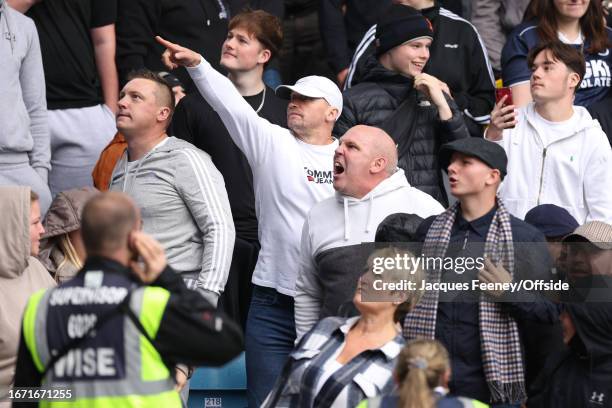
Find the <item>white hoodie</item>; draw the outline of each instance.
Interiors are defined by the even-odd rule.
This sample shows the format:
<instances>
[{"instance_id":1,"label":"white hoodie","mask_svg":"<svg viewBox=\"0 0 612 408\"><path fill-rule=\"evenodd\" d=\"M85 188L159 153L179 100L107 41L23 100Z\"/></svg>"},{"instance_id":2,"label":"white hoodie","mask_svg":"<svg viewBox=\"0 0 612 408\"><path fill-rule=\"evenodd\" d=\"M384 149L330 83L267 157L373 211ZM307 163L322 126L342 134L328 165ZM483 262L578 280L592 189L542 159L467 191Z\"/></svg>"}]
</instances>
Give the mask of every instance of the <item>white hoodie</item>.
<instances>
[{"instance_id":1,"label":"white hoodie","mask_svg":"<svg viewBox=\"0 0 612 408\"><path fill-rule=\"evenodd\" d=\"M429 195L409 185L403 170L399 169L392 176L384 180L362 198L358 199L336 192L335 197L331 197L316 204L309 212L302 231L300 271L296 285L295 308L296 331L298 339L315 325L319 319L321 311L328 303L332 305L331 310L335 309L335 305L348 301L352 298L357 281L353 276L356 272L360 276L363 267L361 254L350 252L366 250L356 245L366 242L373 242L378 225L388 216L395 213L404 213L415 214L423 218L439 214L445 210L439 202ZM326 275L324 264L332 264L335 274L343 275L336 279ZM333 288L333 280L337 281L342 287Z\"/></svg>"},{"instance_id":2,"label":"white hoodie","mask_svg":"<svg viewBox=\"0 0 612 408\"><path fill-rule=\"evenodd\" d=\"M534 102L518 110L518 123L514 129L504 129L503 139L496 142L505 148L508 158L508 168L507 175L500 189L500 194L508 210L517 217L522 219L531 208L541 204L554 204L564 208L581 224L595 220L612 223L612 152L608 141L598 122L592 118L585 108L577 106L573 107L576 117L565 131L558 135L545 146L537 129Z\"/></svg>"}]
</instances>

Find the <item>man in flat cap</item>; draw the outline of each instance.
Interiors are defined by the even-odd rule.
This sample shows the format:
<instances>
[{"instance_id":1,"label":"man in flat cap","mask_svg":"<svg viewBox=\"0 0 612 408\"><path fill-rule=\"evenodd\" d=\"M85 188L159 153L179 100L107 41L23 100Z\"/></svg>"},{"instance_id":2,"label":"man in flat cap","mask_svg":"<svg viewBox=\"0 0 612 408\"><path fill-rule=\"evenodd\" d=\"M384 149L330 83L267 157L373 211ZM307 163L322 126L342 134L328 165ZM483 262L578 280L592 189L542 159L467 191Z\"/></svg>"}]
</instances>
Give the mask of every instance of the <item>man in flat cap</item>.
<instances>
[{"instance_id":1,"label":"man in flat cap","mask_svg":"<svg viewBox=\"0 0 612 408\"><path fill-rule=\"evenodd\" d=\"M579 227L571 234L566 237L562 242L568 246L569 255L568 271L570 280L574 280L582 277L591 276L608 276L612 277L612 225L598 221L591 221Z\"/></svg>"},{"instance_id":2,"label":"man in flat cap","mask_svg":"<svg viewBox=\"0 0 612 408\"><path fill-rule=\"evenodd\" d=\"M475 267L462 270L444 265L441 269L428 268L427 274L429 283L461 283L477 281L483 283L510 282L517 279L516 274L534 273L532 265L544 265L542 271L546 271L549 260L543 235L533 227L509 214L503 202L496 194L502 180L506 175L507 157L502 147L480 138L465 138L443 145L439 154L440 165L448 171L451 194L459 200L443 213L426 219L421 225L417 234L424 240L423 253L425 257L463 259L475 259ZM526 380L523 374L525 361L522 350L521 323L527 320L550 324L558 319L558 313L553 304L539 297L528 303L517 302L513 293L475 290L430 290L412 312L408 314L404 323L404 334L408 339L421 338L436 338L450 350L453 378L449 384L451 392L494 404L504 403L519 407L526 397ZM539 251L522 251L515 245L520 242L542 243ZM479 270L478 259L483 260L484 268Z\"/></svg>"}]
</instances>

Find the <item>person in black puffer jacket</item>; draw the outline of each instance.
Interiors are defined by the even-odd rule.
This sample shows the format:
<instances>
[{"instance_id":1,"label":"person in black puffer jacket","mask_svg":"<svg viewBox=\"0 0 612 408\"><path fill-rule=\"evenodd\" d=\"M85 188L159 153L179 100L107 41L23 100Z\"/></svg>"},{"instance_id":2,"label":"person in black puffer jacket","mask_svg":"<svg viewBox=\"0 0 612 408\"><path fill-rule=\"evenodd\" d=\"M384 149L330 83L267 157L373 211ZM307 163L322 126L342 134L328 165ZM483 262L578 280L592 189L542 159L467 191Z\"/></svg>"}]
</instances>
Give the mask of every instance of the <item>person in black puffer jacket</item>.
<instances>
[{"instance_id":1,"label":"person in black puffer jacket","mask_svg":"<svg viewBox=\"0 0 612 408\"><path fill-rule=\"evenodd\" d=\"M377 27L376 38L377 44L376 59L372 56L366 63L366 74L363 82L345 91L343 111L334 128L334 135L339 138L351 127L360 124L380 127L392 136L398 146L399 161L398 166L404 170L409 184L433 196L445 207L449 203L444 188L437 156L439 147L444 143L469 136L462 114L448 94L448 86L434 77L421 72L429 56L429 48L433 34L431 23L417 10L403 5L392 5L382 18Z\"/></svg>"}]
</instances>

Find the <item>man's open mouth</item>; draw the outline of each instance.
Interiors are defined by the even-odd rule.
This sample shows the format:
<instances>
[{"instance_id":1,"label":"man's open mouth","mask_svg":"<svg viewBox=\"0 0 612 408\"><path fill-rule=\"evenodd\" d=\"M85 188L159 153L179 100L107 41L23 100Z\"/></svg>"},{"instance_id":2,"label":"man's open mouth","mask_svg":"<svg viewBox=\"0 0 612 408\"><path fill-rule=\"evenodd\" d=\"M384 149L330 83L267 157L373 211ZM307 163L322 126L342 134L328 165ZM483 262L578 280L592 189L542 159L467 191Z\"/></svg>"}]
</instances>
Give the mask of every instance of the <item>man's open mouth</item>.
<instances>
[{"instance_id":1,"label":"man's open mouth","mask_svg":"<svg viewBox=\"0 0 612 408\"><path fill-rule=\"evenodd\" d=\"M334 162L334 174L342 174L344 171L344 167L338 162Z\"/></svg>"}]
</instances>

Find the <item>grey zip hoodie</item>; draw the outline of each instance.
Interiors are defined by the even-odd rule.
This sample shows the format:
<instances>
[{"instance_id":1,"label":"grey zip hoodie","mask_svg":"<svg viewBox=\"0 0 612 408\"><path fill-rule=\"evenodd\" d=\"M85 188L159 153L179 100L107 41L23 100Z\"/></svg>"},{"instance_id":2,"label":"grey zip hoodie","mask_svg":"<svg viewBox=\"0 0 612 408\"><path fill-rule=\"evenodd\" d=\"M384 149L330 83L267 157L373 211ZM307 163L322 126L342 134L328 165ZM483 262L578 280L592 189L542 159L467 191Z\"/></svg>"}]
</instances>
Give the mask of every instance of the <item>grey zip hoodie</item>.
<instances>
[{"instance_id":1,"label":"grey zip hoodie","mask_svg":"<svg viewBox=\"0 0 612 408\"><path fill-rule=\"evenodd\" d=\"M127 150L114 169L110 187L111 191L123 191L132 197L140 208L144 231L150 234L164 246L169 264L180 273L190 289L198 290L205 298L215 304L226 283L232 258L235 233L229 202L223 178L212 162L210 156L189 143L170 136L138 161L127 163Z\"/></svg>"},{"instance_id":2,"label":"grey zip hoodie","mask_svg":"<svg viewBox=\"0 0 612 408\"><path fill-rule=\"evenodd\" d=\"M48 172L50 168L50 139L47 116L44 73L38 35L33 21L5 4L5 0L0 1L0 164L12 164L29 163L40 176L46 184Z\"/></svg>"}]
</instances>

